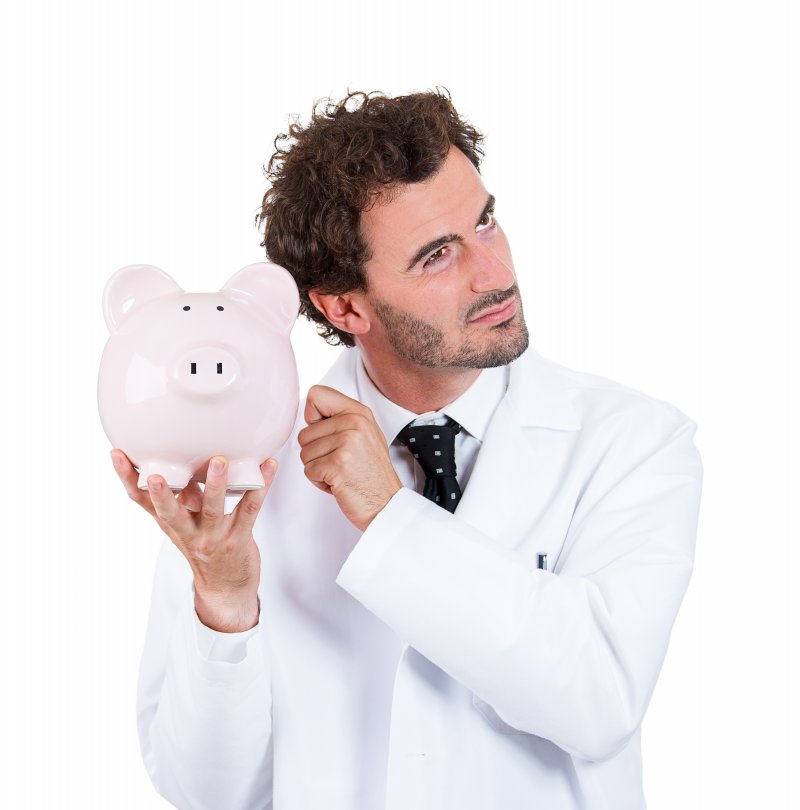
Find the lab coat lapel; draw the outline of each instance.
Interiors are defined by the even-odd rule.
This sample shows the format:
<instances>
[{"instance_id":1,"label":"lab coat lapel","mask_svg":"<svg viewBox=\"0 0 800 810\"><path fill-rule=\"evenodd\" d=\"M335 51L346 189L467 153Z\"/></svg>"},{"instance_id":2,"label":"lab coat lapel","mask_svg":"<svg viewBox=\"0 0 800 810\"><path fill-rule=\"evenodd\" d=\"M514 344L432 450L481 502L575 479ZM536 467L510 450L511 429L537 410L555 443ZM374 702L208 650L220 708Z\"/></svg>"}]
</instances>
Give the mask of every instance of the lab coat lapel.
<instances>
[{"instance_id":1,"label":"lab coat lapel","mask_svg":"<svg viewBox=\"0 0 800 810\"><path fill-rule=\"evenodd\" d=\"M554 517L548 510L568 463L576 432L582 425L568 395L565 379L559 373L556 366L530 348L511 365L508 389L492 417L455 515L507 547L515 547L522 536L543 519L549 520Z\"/></svg>"}]
</instances>

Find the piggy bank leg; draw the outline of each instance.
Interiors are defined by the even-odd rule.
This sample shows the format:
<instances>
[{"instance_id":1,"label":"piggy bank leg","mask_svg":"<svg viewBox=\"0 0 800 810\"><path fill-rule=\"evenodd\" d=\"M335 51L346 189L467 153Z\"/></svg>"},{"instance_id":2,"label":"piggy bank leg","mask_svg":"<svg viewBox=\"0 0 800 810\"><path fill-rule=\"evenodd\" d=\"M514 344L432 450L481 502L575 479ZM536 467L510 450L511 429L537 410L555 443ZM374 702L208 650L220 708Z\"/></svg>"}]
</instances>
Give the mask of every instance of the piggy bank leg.
<instances>
[{"instance_id":1,"label":"piggy bank leg","mask_svg":"<svg viewBox=\"0 0 800 810\"><path fill-rule=\"evenodd\" d=\"M251 458L249 459L230 459L227 479L227 490L243 491L258 489L264 486L264 482L259 462Z\"/></svg>"},{"instance_id":2,"label":"piggy bank leg","mask_svg":"<svg viewBox=\"0 0 800 810\"><path fill-rule=\"evenodd\" d=\"M155 459L142 461L138 468L139 470L138 489L148 490L147 480L150 475L156 474L161 476L167 481L170 488L174 493L183 490L192 477L192 470L187 466Z\"/></svg>"}]
</instances>

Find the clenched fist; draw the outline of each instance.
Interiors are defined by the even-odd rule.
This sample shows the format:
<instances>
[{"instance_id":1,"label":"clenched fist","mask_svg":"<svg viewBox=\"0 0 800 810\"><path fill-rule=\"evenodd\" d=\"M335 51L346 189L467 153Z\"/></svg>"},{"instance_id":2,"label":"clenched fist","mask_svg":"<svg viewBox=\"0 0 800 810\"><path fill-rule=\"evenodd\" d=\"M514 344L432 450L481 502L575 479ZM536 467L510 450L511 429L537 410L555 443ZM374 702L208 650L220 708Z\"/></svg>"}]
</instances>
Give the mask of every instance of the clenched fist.
<instances>
[{"instance_id":1,"label":"clenched fist","mask_svg":"<svg viewBox=\"0 0 800 810\"><path fill-rule=\"evenodd\" d=\"M307 427L300 430L297 437L302 449L300 453L306 477L319 488L335 497L342 512L362 533L396 492L403 486L392 465L386 440L370 409L361 403L328 386L314 385L309 389L304 414Z\"/></svg>"}]
</instances>

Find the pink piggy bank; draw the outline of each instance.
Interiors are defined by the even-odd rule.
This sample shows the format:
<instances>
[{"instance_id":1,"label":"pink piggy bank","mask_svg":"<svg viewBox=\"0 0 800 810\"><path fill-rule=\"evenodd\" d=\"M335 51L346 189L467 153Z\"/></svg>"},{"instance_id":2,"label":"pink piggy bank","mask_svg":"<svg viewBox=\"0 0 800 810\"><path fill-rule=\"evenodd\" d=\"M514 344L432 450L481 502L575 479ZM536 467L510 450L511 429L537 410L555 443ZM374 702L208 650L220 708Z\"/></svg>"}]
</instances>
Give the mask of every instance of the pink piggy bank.
<instances>
[{"instance_id":1,"label":"pink piggy bank","mask_svg":"<svg viewBox=\"0 0 800 810\"><path fill-rule=\"evenodd\" d=\"M147 489L147 477L155 473L164 477L173 491L181 490L192 480L204 482L209 459L216 454L228 458L227 491L240 493L263 486L260 464L286 443L298 411L299 387L297 368L289 336L299 311L299 293L290 272L278 265L262 262L242 268L216 293L187 293L164 271L150 265L132 265L121 268L108 280L103 293L103 312L110 334L101 359L98 383L98 405L103 428L111 443L125 452L139 471L138 488Z\"/></svg>"}]
</instances>

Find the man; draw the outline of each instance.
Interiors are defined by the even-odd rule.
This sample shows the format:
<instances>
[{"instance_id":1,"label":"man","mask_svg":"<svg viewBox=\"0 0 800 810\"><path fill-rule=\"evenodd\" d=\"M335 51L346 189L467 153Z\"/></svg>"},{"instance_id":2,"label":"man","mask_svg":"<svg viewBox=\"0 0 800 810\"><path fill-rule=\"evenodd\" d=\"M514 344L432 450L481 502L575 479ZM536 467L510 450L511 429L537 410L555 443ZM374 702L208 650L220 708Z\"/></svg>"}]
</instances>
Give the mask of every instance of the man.
<instances>
[{"instance_id":1,"label":"man","mask_svg":"<svg viewBox=\"0 0 800 810\"><path fill-rule=\"evenodd\" d=\"M317 322L322 337L349 347L301 405L292 437L264 469L265 488L244 494L232 515L223 515L225 472L209 470L205 491L192 484L178 495L136 487L136 472L118 449L119 472L132 498L149 510L166 535L157 568L139 681L138 712L143 759L157 791L181 808L347 809L643 808L640 727L667 649L669 634L691 575L703 468L692 439L697 425L677 408L611 381L551 363L530 348L509 245L479 172L481 137L438 92L391 98L356 93L290 131L296 144L270 161L272 183L262 207L268 257L293 272L301 293L301 312Z\"/></svg>"}]
</instances>

